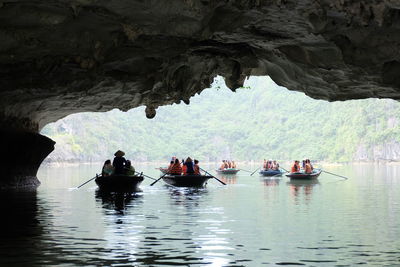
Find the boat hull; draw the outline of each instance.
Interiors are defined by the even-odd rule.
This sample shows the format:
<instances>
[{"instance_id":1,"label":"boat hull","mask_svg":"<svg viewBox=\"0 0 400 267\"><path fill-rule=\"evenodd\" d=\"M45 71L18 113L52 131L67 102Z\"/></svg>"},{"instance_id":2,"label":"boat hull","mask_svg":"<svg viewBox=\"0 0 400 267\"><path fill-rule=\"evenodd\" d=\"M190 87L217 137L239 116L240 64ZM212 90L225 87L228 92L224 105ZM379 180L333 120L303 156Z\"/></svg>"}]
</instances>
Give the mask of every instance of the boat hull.
<instances>
[{"instance_id":1,"label":"boat hull","mask_svg":"<svg viewBox=\"0 0 400 267\"><path fill-rule=\"evenodd\" d=\"M214 177L210 176L200 175L167 175L162 178L167 184L169 184L178 187L203 187L208 180Z\"/></svg>"},{"instance_id":2,"label":"boat hull","mask_svg":"<svg viewBox=\"0 0 400 267\"><path fill-rule=\"evenodd\" d=\"M269 177L274 176L280 176L284 173L279 170L261 170L259 173L260 175Z\"/></svg>"},{"instance_id":3,"label":"boat hull","mask_svg":"<svg viewBox=\"0 0 400 267\"><path fill-rule=\"evenodd\" d=\"M215 171L219 174L235 174L239 172L240 171L239 169L235 169L231 168L232 169L224 169L222 170L218 169Z\"/></svg>"},{"instance_id":4,"label":"boat hull","mask_svg":"<svg viewBox=\"0 0 400 267\"><path fill-rule=\"evenodd\" d=\"M289 177L290 179L307 180L317 179L320 174L321 174L322 170L316 169L315 168L313 172L308 174L303 172L290 173L285 176Z\"/></svg>"},{"instance_id":5,"label":"boat hull","mask_svg":"<svg viewBox=\"0 0 400 267\"><path fill-rule=\"evenodd\" d=\"M116 175L112 175L110 176L100 176L95 179L95 181L101 191L110 192L133 192L140 191L139 186L144 179L143 176L138 176Z\"/></svg>"}]
</instances>

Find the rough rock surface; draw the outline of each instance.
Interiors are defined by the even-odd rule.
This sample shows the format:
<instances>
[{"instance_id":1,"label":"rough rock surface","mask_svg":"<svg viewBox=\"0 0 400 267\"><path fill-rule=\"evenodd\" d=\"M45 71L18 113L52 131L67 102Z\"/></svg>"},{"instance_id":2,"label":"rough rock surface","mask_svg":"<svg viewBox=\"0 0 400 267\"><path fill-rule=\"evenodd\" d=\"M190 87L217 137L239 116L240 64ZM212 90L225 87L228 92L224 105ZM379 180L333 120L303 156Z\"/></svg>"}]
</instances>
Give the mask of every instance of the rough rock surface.
<instances>
[{"instance_id":1,"label":"rough rock surface","mask_svg":"<svg viewBox=\"0 0 400 267\"><path fill-rule=\"evenodd\" d=\"M400 99L400 33L400 2L396 0L174 0L167 1L133 0L62 0L38 1L0 0L0 127L5 130L37 132L43 125L72 113L87 111L105 111L114 108L125 110L142 105L146 106L146 117L154 117L158 106L182 101L188 103L191 96L209 86L216 75L224 76L229 87L233 89L241 86L246 76L255 75L269 75L278 84L293 90L303 91L311 97L329 100L341 100L374 97Z\"/></svg>"}]
</instances>

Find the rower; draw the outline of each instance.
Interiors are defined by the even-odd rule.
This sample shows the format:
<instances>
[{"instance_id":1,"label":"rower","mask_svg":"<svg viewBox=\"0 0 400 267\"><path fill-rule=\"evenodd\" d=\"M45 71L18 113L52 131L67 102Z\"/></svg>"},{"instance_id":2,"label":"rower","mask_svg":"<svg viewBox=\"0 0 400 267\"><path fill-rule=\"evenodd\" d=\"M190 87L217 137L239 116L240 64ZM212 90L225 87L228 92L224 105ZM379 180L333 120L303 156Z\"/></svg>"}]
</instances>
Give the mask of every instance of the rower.
<instances>
[{"instance_id":1,"label":"rower","mask_svg":"<svg viewBox=\"0 0 400 267\"><path fill-rule=\"evenodd\" d=\"M305 164L305 173L308 173L309 174L313 172L311 164L309 159L306 159Z\"/></svg>"},{"instance_id":2,"label":"rower","mask_svg":"<svg viewBox=\"0 0 400 267\"><path fill-rule=\"evenodd\" d=\"M182 168L183 172L183 175L191 175L195 173L192 160L190 157L188 157L185 162Z\"/></svg>"},{"instance_id":3,"label":"rower","mask_svg":"<svg viewBox=\"0 0 400 267\"><path fill-rule=\"evenodd\" d=\"M194 173L195 175L199 175L201 174L200 172L199 161L195 159L194 162Z\"/></svg>"}]
</instances>

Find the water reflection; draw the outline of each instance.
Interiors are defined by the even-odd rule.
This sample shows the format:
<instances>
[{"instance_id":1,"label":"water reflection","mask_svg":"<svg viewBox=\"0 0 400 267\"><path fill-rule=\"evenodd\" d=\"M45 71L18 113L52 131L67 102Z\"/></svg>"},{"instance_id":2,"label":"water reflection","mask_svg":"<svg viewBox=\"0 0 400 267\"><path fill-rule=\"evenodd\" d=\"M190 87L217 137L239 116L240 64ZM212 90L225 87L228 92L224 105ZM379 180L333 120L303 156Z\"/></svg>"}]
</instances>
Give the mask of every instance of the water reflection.
<instances>
[{"instance_id":1,"label":"water reflection","mask_svg":"<svg viewBox=\"0 0 400 267\"><path fill-rule=\"evenodd\" d=\"M261 179L263 183L265 186L278 186L281 180L281 177L272 177L274 178L268 177L260 177L260 181Z\"/></svg>"},{"instance_id":2,"label":"water reflection","mask_svg":"<svg viewBox=\"0 0 400 267\"><path fill-rule=\"evenodd\" d=\"M400 230L399 223L400 211L399 178L394 177L400 170L365 166L365 176L358 176L358 169L332 167L332 171L352 178L343 181L332 176L321 175L319 180L308 181L268 180L242 175L225 179L237 182L235 186L224 186L214 183L205 188L193 189L143 185L143 192L135 195L103 195L96 191L96 184L90 184L78 190L68 190L71 184L81 184L83 180L55 174L43 180L38 192L0 193L2 223L6 226L0 234L0 266L163 266L266 266L289 265L324 266L355 266L361 264L368 266L397 266L400 255Z\"/></svg>"},{"instance_id":3,"label":"water reflection","mask_svg":"<svg viewBox=\"0 0 400 267\"><path fill-rule=\"evenodd\" d=\"M236 184L237 182L237 176L235 174L231 175L227 175L219 174L218 177L220 180L227 184Z\"/></svg>"},{"instance_id":4,"label":"water reflection","mask_svg":"<svg viewBox=\"0 0 400 267\"><path fill-rule=\"evenodd\" d=\"M319 179L305 180L296 179L292 179L287 182L287 184L290 189L290 193L293 198L296 202L297 203L299 203L299 197L303 195L304 194L306 202L307 201L311 200L311 194L312 196L314 186L318 185L319 183Z\"/></svg>"},{"instance_id":5,"label":"water reflection","mask_svg":"<svg viewBox=\"0 0 400 267\"><path fill-rule=\"evenodd\" d=\"M97 200L101 200L102 207L106 209L119 211L122 214L127 207L132 206L131 203L133 200L137 200L144 196L140 193L116 193L98 190L96 190L95 195L95 196Z\"/></svg>"},{"instance_id":6,"label":"water reflection","mask_svg":"<svg viewBox=\"0 0 400 267\"><path fill-rule=\"evenodd\" d=\"M198 206L200 201L203 201L200 199L208 194L208 193L207 189L203 188L186 188L184 187L180 188L172 187L168 187L172 202L175 205L187 207L193 207Z\"/></svg>"}]
</instances>

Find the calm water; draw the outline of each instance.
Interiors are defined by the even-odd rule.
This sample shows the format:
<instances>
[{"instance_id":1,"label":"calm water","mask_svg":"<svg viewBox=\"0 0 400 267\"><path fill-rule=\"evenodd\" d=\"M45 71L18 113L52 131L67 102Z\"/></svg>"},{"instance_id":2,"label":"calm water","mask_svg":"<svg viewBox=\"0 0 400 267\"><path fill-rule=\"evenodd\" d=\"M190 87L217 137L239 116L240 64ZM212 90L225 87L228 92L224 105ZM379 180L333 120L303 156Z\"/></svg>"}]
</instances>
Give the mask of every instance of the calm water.
<instances>
[{"instance_id":1,"label":"calm water","mask_svg":"<svg viewBox=\"0 0 400 267\"><path fill-rule=\"evenodd\" d=\"M90 266L260 266L300 265L311 266L353 266L363 264L369 266L400 266L400 166L363 165L355 166L327 167L326 170L350 177L348 181L323 173L315 183L292 183L287 178L275 179L262 179L258 175L250 176L242 171L236 176L217 176L229 185L223 187L215 180L210 180L206 189L194 190L177 189L165 186L162 181L150 187L151 180L147 179L142 184L142 192L130 197L118 196L99 196L96 192L96 184L92 182L77 190L73 188L90 178L100 166L87 166L63 168L41 168L38 177L43 182L36 192L1 192L2 219L4 226L0 241L0 266L75 266L79 265ZM154 166L136 167L155 177L159 174ZM247 165L247 170L256 168Z\"/></svg>"}]
</instances>

